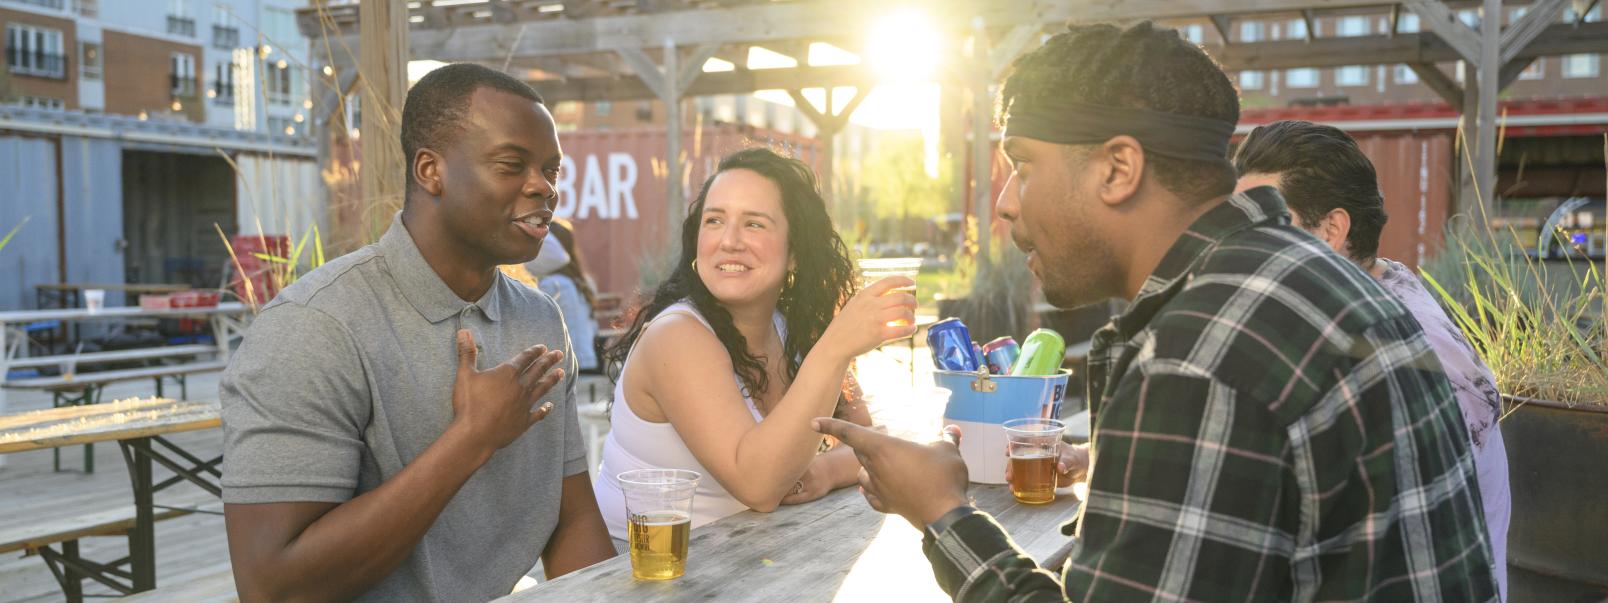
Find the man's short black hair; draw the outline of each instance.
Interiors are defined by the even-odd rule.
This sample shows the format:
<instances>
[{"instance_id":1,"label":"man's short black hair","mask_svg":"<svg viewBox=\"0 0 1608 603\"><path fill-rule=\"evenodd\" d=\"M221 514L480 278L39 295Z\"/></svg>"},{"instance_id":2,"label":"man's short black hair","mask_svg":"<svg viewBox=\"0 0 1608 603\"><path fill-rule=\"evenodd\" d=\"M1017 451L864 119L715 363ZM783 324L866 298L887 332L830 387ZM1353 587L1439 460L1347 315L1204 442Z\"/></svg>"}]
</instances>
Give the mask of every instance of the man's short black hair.
<instances>
[{"instance_id":1,"label":"man's short black hair","mask_svg":"<svg viewBox=\"0 0 1608 603\"><path fill-rule=\"evenodd\" d=\"M1351 223L1347 238L1349 253L1354 260L1365 261L1376 257L1381 232L1388 220L1374 167L1352 137L1335 127L1291 119L1257 127L1241 142L1233 163L1240 176L1256 173L1280 176L1279 188L1288 205L1306 225L1316 224L1336 207L1349 213Z\"/></svg>"},{"instance_id":2,"label":"man's short black hair","mask_svg":"<svg viewBox=\"0 0 1608 603\"><path fill-rule=\"evenodd\" d=\"M505 73L474 63L454 63L435 69L416 82L408 92L402 112L400 139L405 160L410 165L417 152L422 148L443 149L461 129L461 122L465 118L472 94L481 87L488 87L514 94L536 103L543 103L543 98L527 84ZM408 187L412 187L414 182L409 169Z\"/></svg>"},{"instance_id":3,"label":"man's short black hair","mask_svg":"<svg viewBox=\"0 0 1608 603\"><path fill-rule=\"evenodd\" d=\"M1042 47L1015 60L1001 92L999 109L1002 117L1016 100L1033 102L1053 99L1210 118L1237 124L1240 108L1238 93L1222 70L1198 47L1181 38L1173 29L1158 28L1146 21L1125 29L1107 24L1069 25L1066 32L1051 37ZM1236 177L1227 156L1220 161L1188 161L1148 153L1145 158L1161 185L1187 201L1200 202L1233 193Z\"/></svg>"}]
</instances>

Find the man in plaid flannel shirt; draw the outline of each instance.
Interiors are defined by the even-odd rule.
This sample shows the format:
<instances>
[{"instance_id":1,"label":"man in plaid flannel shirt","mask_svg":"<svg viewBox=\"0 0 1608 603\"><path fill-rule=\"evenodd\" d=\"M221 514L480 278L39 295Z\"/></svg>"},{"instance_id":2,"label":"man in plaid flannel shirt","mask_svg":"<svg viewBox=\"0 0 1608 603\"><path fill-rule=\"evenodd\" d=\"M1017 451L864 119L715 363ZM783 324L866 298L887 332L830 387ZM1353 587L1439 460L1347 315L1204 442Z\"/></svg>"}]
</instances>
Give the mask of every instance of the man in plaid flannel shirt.
<instances>
[{"instance_id":1,"label":"man in plaid flannel shirt","mask_svg":"<svg viewBox=\"0 0 1608 603\"><path fill-rule=\"evenodd\" d=\"M1235 175L1225 150L1238 115L1237 95L1224 75L1200 49L1144 22L1131 28L1077 25L1016 62L1001 94L1005 123L1004 150L1015 168L996 206L1052 303L1065 308L1117 296L1133 301L1128 310L1095 335L1087 372L1093 435L1084 466L1066 467L1067 474L1087 474L1090 490L1077 522L1077 545L1057 576L1025 555L991 517L968 504L965 467L952 443L919 446L826 418L817 427L854 447L864 466L860 483L874 509L900 514L925 532L925 550L940 584L959 601L1310 601L1314 600L1487 601L1497 600L1469 445L1458 407L1417 322L1364 272L1291 223L1284 203L1272 187L1233 195Z\"/></svg>"}]
</instances>

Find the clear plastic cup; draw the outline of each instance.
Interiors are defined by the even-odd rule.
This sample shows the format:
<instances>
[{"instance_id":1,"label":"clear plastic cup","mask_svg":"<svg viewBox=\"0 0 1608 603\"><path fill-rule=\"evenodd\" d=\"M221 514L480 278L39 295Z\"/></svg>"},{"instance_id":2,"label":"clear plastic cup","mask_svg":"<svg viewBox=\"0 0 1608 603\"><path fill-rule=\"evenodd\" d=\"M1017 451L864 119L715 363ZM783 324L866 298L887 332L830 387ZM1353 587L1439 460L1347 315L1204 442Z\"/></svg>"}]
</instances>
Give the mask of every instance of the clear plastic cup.
<instances>
[{"instance_id":1,"label":"clear plastic cup","mask_svg":"<svg viewBox=\"0 0 1608 603\"><path fill-rule=\"evenodd\" d=\"M106 290L102 289L84 289L83 294L86 309L92 313L99 313L104 307Z\"/></svg>"},{"instance_id":2,"label":"clear plastic cup","mask_svg":"<svg viewBox=\"0 0 1608 603\"><path fill-rule=\"evenodd\" d=\"M1056 467L1065 424L1060 420L1037 418L1012 419L1003 423L1007 444L1010 465L1009 484L1013 495L1019 502L1027 504L1045 504L1054 501L1057 480Z\"/></svg>"},{"instance_id":3,"label":"clear plastic cup","mask_svg":"<svg viewBox=\"0 0 1608 603\"><path fill-rule=\"evenodd\" d=\"M672 469L643 469L624 472L618 475L617 479L624 493L628 522L629 548L633 577L642 580L670 580L684 575L690 536L691 505L700 474L692 471Z\"/></svg>"},{"instance_id":4,"label":"clear plastic cup","mask_svg":"<svg viewBox=\"0 0 1608 603\"><path fill-rule=\"evenodd\" d=\"M888 434L910 441L921 443L932 443L942 438L943 416L951 393L948 389L928 386L884 393L873 396L867 394L866 399L874 425L885 427Z\"/></svg>"},{"instance_id":5,"label":"clear plastic cup","mask_svg":"<svg viewBox=\"0 0 1608 603\"><path fill-rule=\"evenodd\" d=\"M918 256L907 258L890 258L860 259L857 263L861 273L861 284L862 289L884 278L895 276L904 276L914 280L919 272L924 260ZM915 296L917 289L915 285L893 289L886 293L905 292ZM890 326L905 325L904 321L894 321Z\"/></svg>"}]
</instances>

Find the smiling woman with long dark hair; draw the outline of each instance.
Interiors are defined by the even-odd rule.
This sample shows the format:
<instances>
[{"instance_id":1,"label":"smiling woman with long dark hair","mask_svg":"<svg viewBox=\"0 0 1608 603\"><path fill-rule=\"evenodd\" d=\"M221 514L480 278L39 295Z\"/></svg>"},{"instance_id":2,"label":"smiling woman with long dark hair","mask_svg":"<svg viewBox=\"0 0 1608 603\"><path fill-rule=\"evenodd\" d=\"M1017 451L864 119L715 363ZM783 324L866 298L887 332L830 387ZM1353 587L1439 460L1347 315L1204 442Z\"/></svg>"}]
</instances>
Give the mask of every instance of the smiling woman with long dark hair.
<instances>
[{"instance_id":1,"label":"smiling woman with long dark hair","mask_svg":"<svg viewBox=\"0 0 1608 603\"><path fill-rule=\"evenodd\" d=\"M804 502L855 482L859 464L846 449L817 454L820 436L809 427L811 418L834 415L869 424L865 407L846 403L842 393L852 359L887 341L913 334L914 297L904 293L883 294L912 282L902 277L885 279L854 295L854 267L832 224L809 166L765 149L750 149L725 157L693 203L681 228L681 253L673 273L642 307L628 332L605 356L616 385L612 421L595 490L612 536L626 538L623 496L612 477L623 471L647 467L689 469L703 474L693 507L693 528L747 508L769 512L780 504Z\"/></svg>"}]
</instances>

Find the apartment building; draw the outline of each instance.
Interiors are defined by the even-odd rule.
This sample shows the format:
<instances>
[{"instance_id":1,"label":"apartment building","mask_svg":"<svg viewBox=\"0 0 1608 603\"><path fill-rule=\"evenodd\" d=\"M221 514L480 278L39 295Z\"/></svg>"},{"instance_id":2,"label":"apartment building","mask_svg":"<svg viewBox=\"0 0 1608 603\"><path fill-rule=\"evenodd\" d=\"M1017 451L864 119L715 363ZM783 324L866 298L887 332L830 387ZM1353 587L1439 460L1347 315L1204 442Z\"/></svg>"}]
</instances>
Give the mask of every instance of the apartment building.
<instances>
[{"instance_id":1,"label":"apartment building","mask_svg":"<svg viewBox=\"0 0 1608 603\"><path fill-rule=\"evenodd\" d=\"M133 116L149 120L182 121L229 129L305 136L311 106L308 71L310 43L295 27L294 10L307 2L299 0L0 0L0 23L6 30L6 70L0 77L0 101L31 107Z\"/></svg>"},{"instance_id":2,"label":"apartment building","mask_svg":"<svg viewBox=\"0 0 1608 603\"><path fill-rule=\"evenodd\" d=\"M1300 68L1265 71L1242 71L1229 74L1241 91L1243 106L1248 109L1291 106L1364 105L1416 102L1432 103L1441 101L1406 65L1359 65L1334 68ZM1312 30L1308 33L1308 20L1294 13L1280 18L1255 17L1237 18L1228 23L1227 34L1229 43L1250 43L1323 37L1354 37L1389 34L1390 18L1377 11L1368 14L1320 15L1310 21ZM1608 95L1608 74L1604 74L1602 54L1584 54L1538 58L1504 93L1504 99L1581 97ZM1202 20L1170 23L1184 38L1213 50L1221 47L1225 39L1215 26ZM1398 33L1414 33L1424 30L1417 15L1403 11L1397 26ZM1458 9L1457 16L1472 27L1478 27L1483 18L1477 8ZM1506 6L1503 17L1510 23L1524 16L1527 6ZM1455 81L1462 82L1461 67L1454 62L1437 66ZM1586 15L1584 21L1601 21L1602 7L1597 4ZM1574 23L1579 16L1572 10L1566 10L1559 22Z\"/></svg>"}]
</instances>

